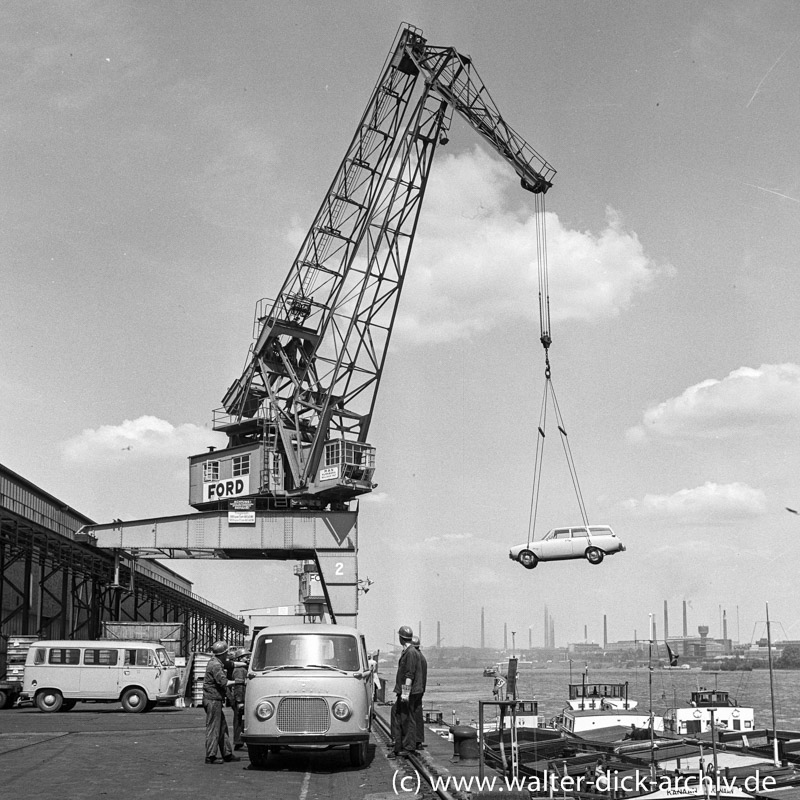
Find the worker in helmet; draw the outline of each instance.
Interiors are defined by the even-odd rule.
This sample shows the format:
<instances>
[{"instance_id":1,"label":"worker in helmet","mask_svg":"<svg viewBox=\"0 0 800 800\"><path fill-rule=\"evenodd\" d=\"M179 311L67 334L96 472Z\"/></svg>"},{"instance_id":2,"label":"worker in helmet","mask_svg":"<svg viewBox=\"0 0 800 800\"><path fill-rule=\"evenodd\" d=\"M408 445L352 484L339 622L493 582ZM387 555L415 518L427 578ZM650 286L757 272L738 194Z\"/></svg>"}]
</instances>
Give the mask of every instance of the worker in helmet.
<instances>
[{"instance_id":1,"label":"worker in helmet","mask_svg":"<svg viewBox=\"0 0 800 800\"><path fill-rule=\"evenodd\" d=\"M244 746L242 739L245 693L250 654L243 648L238 648L233 655L232 679L234 683L229 689L229 699L233 712L233 742L234 750L241 750Z\"/></svg>"},{"instance_id":2,"label":"worker in helmet","mask_svg":"<svg viewBox=\"0 0 800 800\"><path fill-rule=\"evenodd\" d=\"M224 703L228 686L234 683L227 675L226 665L230 658L229 647L226 641L216 641L211 648L212 655L207 664L203 684L203 704L206 714L206 751L205 764L217 763L217 750L225 762L241 760L234 756L230 741L227 722L224 713Z\"/></svg>"},{"instance_id":3,"label":"worker in helmet","mask_svg":"<svg viewBox=\"0 0 800 800\"><path fill-rule=\"evenodd\" d=\"M416 706L421 703L422 689L422 681L419 652L412 645L413 632L409 626L403 624L398 631L398 637L403 650L398 663L394 690L396 697L394 712L393 736L394 740L393 749L389 754L390 759L416 753L417 738L416 719Z\"/></svg>"},{"instance_id":4,"label":"worker in helmet","mask_svg":"<svg viewBox=\"0 0 800 800\"><path fill-rule=\"evenodd\" d=\"M421 688L415 714L417 732L416 749L425 748L425 730L423 714L423 699L426 688L427 676L427 661L424 655L421 651L421 643L419 637L415 635L412 638L412 646L418 651L419 659L419 680L417 684L417 688ZM417 693L412 685L412 694Z\"/></svg>"}]
</instances>

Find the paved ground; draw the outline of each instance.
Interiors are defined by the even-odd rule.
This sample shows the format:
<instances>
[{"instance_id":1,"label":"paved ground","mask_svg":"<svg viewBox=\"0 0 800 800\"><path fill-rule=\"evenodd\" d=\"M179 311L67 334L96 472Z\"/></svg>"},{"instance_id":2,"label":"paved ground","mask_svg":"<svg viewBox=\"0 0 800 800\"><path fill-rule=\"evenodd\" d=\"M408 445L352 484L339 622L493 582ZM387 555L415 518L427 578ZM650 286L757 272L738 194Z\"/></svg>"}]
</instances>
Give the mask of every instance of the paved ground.
<instances>
[{"instance_id":1,"label":"paved ground","mask_svg":"<svg viewBox=\"0 0 800 800\"><path fill-rule=\"evenodd\" d=\"M367 765L358 769L350 767L347 749L311 754L280 753L265 770L251 769L245 750L239 762L204 765L204 712L198 708L158 708L148 714L125 714L118 705L79 704L70 712L49 714L30 707L0 711L0 781L3 799L22 800L41 798L64 800L85 800L108 797L117 800L141 800L148 797L171 798L211 797L222 794L242 800L337 800L383 800L399 796L392 790L396 764L386 759L386 744L373 733ZM402 800L414 800L414 793L401 793ZM443 741L444 753L453 746ZM429 791L416 797L432 797Z\"/></svg>"}]
</instances>

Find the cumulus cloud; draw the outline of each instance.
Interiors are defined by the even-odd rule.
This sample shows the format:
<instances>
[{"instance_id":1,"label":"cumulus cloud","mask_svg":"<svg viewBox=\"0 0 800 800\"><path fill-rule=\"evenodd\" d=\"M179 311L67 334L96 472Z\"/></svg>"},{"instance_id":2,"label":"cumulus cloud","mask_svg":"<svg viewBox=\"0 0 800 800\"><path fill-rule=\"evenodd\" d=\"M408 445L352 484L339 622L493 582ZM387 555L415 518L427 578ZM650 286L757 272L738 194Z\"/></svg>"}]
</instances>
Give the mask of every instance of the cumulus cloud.
<instances>
[{"instance_id":1,"label":"cumulus cloud","mask_svg":"<svg viewBox=\"0 0 800 800\"><path fill-rule=\"evenodd\" d=\"M642 423L626 432L630 441L640 441L652 437L727 437L748 432L759 432L766 428L800 422L800 366L788 363L775 365L765 364L756 369L743 367L733 371L723 379L708 379L689 387L680 395L648 408L644 413Z\"/></svg>"},{"instance_id":2,"label":"cumulus cloud","mask_svg":"<svg viewBox=\"0 0 800 800\"><path fill-rule=\"evenodd\" d=\"M442 157L436 164L431 176L395 328L398 339L414 342L448 341L489 331L503 318L538 320L538 293L536 224L531 205L520 202L518 183L507 165L477 148L466 153ZM546 215L548 260L552 321L575 320L589 321L615 316L628 306L636 293L649 289L657 275L672 269L655 265L634 233L626 229L618 213L608 208L605 228L598 233L570 230L552 212ZM512 208L510 198L518 205Z\"/></svg>"},{"instance_id":3,"label":"cumulus cloud","mask_svg":"<svg viewBox=\"0 0 800 800\"><path fill-rule=\"evenodd\" d=\"M94 465L127 460L158 459L185 457L204 451L208 446L224 447L228 439L224 435L190 423L181 424L177 426L156 417L145 415L133 420L125 420L117 425L104 425L97 428L86 429L76 436L69 439L62 444L63 457L67 462Z\"/></svg>"},{"instance_id":4,"label":"cumulus cloud","mask_svg":"<svg viewBox=\"0 0 800 800\"><path fill-rule=\"evenodd\" d=\"M634 516L657 517L675 519L680 521L701 523L734 521L743 518L759 516L766 512L766 498L763 491L738 482L723 484L707 482L701 486L682 490L670 495L659 495L649 494L640 500L631 498L623 503L623 508Z\"/></svg>"}]
</instances>

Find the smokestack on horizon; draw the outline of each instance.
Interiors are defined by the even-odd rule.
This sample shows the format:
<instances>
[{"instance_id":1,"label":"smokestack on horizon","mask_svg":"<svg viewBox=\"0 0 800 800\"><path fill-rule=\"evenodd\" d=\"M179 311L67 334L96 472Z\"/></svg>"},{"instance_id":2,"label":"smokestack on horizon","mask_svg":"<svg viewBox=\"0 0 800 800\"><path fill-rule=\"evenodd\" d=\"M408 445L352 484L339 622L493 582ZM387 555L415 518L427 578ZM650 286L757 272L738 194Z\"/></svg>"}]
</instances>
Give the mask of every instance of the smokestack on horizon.
<instances>
[{"instance_id":1,"label":"smokestack on horizon","mask_svg":"<svg viewBox=\"0 0 800 800\"><path fill-rule=\"evenodd\" d=\"M687 610L687 602L685 599L683 602L683 635L684 639L688 638Z\"/></svg>"},{"instance_id":2,"label":"smokestack on horizon","mask_svg":"<svg viewBox=\"0 0 800 800\"><path fill-rule=\"evenodd\" d=\"M665 642L669 637L668 614L668 604L667 600L664 600L664 636Z\"/></svg>"},{"instance_id":3,"label":"smokestack on horizon","mask_svg":"<svg viewBox=\"0 0 800 800\"><path fill-rule=\"evenodd\" d=\"M607 649L608 640L607 629L607 616L605 613L603 616L603 644L604 650Z\"/></svg>"}]
</instances>

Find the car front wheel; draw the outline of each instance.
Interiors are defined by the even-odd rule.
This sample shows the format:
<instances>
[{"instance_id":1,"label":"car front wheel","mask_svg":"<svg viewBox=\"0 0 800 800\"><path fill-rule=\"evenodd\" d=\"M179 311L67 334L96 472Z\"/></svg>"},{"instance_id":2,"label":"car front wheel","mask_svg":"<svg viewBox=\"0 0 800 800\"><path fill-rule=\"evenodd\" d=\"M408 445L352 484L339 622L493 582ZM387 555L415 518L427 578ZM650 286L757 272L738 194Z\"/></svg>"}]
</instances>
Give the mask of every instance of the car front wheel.
<instances>
[{"instance_id":1,"label":"car front wheel","mask_svg":"<svg viewBox=\"0 0 800 800\"><path fill-rule=\"evenodd\" d=\"M538 563L538 558L531 550L526 549L521 551L518 557L519 562L527 569L532 569L536 567Z\"/></svg>"},{"instance_id":2,"label":"car front wheel","mask_svg":"<svg viewBox=\"0 0 800 800\"><path fill-rule=\"evenodd\" d=\"M603 560L605 555L603 551L596 547L591 547L586 550L585 554L586 558L591 564L595 565L600 564Z\"/></svg>"}]
</instances>

